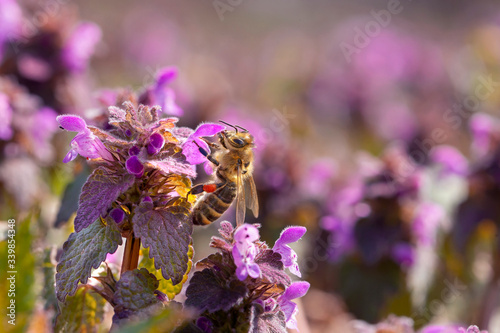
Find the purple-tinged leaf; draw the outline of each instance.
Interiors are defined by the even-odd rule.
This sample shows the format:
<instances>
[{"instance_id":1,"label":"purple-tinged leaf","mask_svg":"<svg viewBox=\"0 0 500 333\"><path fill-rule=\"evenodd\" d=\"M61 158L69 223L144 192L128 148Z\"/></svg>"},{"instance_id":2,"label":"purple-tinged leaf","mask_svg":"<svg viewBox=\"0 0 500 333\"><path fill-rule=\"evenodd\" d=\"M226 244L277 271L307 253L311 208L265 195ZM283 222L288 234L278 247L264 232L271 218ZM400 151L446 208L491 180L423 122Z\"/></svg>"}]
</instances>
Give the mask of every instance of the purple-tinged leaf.
<instances>
[{"instance_id":1,"label":"purple-tinged leaf","mask_svg":"<svg viewBox=\"0 0 500 333\"><path fill-rule=\"evenodd\" d=\"M151 305L160 301L154 292L159 287L159 282L156 277L145 268L137 269L123 273L120 280L116 284L116 290L114 296L114 301L117 307L134 311L139 311L150 306Z\"/></svg>"},{"instance_id":2,"label":"purple-tinged leaf","mask_svg":"<svg viewBox=\"0 0 500 333\"><path fill-rule=\"evenodd\" d=\"M134 175L120 175L112 174L102 168L98 168L90 175L83 187L80 195L78 208L74 223L76 232L79 232L90 225L100 216L104 216L114 201L132 185L135 179Z\"/></svg>"},{"instance_id":3,"label":"purple-tinged leaf","mask_svg":"<svg viewBox=\"0 0 500 333\"><path fill-rule=\"evenodd\" d=\"M262 274L262 278L267 280L272 283L282 284L288 287L291 283L291 280L284 270L284 266L281 259L281 255L271 250L266 250L259 253L255 261L259 266L261 270Z\"/></svg>"},{"instance_id":4,"label":"purple-tinged leaf","mask_svg":"<svg viewBox=\"0 0 500 333\"><path fill-rule=\"evenodd\" d=\"M191 219L189 217L189 210L179 206L155 210L152 203L144 202L136 209L133 221L134 234L142 239L143 246L149 248L150 257L154 258L155 265L156 269L161 269L164 279L172 279L172 283L175 285L181 282L188 267L189 258L188 254L191 241L191 235L193 227Z\"/></svg>"},{"instance_id":5,"label":"purple-tinged leaf","mask_svg":"<svg viewBox=\"0 0 500 333\"><path fill-rule=\"evenodd\" d=\"M118 246L122 244L122 239L121 234L115 222L109 221L105 224L103 220L98 217L90 226L77 233L72 233L64 244L61 258L57 266L56 281L56 288L57 298L63 303L67 295L74 295L79 282L85 284L89 277L93 268L96 269L105 260L107 253L114 253Z\"/></svg>"},{"instance_id":6,"label":"purple-tinged leaf","mask_svg":"<svg viewBox=\"0 0 500 333\"><path fill-rule=\"evenodd\" d=\"M216 275L211 269L205 269L202 271L195 272L186 291L187 298L185 304L188 307L192 307L197 309L201 312L207 311L211 313L221 310L227 311L242 302L248 291L244 283L238 280L233 280L229 281Z\"/></svg>"}]
</instances>

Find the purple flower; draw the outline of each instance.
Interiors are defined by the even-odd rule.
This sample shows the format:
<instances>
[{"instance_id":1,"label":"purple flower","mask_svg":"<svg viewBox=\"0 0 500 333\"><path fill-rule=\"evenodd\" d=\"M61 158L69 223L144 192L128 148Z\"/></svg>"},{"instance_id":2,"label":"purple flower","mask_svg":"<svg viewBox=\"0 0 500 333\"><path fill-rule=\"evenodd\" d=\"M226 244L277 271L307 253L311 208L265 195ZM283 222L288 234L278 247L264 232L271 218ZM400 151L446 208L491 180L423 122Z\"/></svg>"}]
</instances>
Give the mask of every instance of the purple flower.
<instances>
[{"instance_id":1,"label":"purple flower","mask_svg":"<svg viewBox=\"0 0 500 333\"><path fill-rule=\"evenodd\" d=\"M144 173L144 168L137 155L132 155L134 156L129 157L126 162L126 168L129 173L134 175L137 177L141 177Z\"/></svg>"},{"instance_id":2,"label":"purple flower","mask_svg":"<svg viewBox=\"0 0 500 333\"><path fill-rule=\"evenodd\" d=\"M234 262L237 267L236 274L239 280L244 281L248 275L253 278L257 278L261 276L261 271L259 266L254 261L257 254L257 249L254 242L259 239L259 234L258 230L254 225L244 224L235 230L234 237L235 242L232 251Z\"/></svg>"},{"instance_id":3,"label":"purple flower","mask_svg":"<svg viewBox=\"0 0 500 333\"><path fill-rule=\"evenodd\" d=\"M164 145L165 141L164 137L159 133L154 133L149 137L149 142L147 146L148 154L152 155L156 155L161 149Z\"/></svg>"},{"instance_id":4,"label":"purple flower","mask_svg":"<svg viewBox=\"0 0 500 333\"><path fill-rule=\"evenodd\" d=\"M220 132L226 128L224 126L212 123L205 123L198 126L196 130L190 135L184 143L182 147L183 153L186 157L187 162L193 165L204 163L204 169L207 174L211 174L213 171L209 161L207 159L200 151L200 147L201 148L208 152L210 151L208 144L203 140L199 138L203 137L212 136Z\"/></svg>"},{"instance_id":5,"label":"purple flower","mask_svg":"<svg viewBox=\"0 0 500 333\"><path fill-rule=\"evenodd\" d=\"M101 141L90 131L85 122L81 117L73 115L62 115L55 118L65 130L78 132L71 142L71 147L72 147L63 160L64 163L74 160L77 156L79 154L84 157L92 159L98 158L102 158L106 160L112 160L112 156Z\"/></svg>"},{"instance_id":6,"label":"purple flower","mask_svg":"<svg viewBox=\"0 0 500 333\"><path fill-rule=\"evenodd\" d=\"M151 97L152 98L151 103L159 105L164 113L169 115L178 116L183 116L183 111L175 102L175 95L174 91L167 86L177 77L177 69L174 67L168 67L163 69L158 72L156 77L156 81L153 87Z\"/></svg>"},{"instance_id":7,"label":"purple flower","mask_svg":"<svg viewBox=\"0 0 500 333\"><path fill-rule=\"evenodd\" d=\"M11 108L9 102L7 95L0 93L0 139L4 140L8 140L12 138L13 132L11 125L12 125L12 121L13 113Z\"/></svg>"},{"instance_id":8,"label":"purple flower","mask_svg":"<svg viewBox=\"0 0 500 333\"><path fill-rule=\"evenodd\" d=\"M101 38L101 30L96 24L89 22L85 22L77 26L67 41L62 51L62 60L68 69L77 72L83 71L87 66L88 62L94 51L97 44Z\"/></svg>"},{"instance_id":9,"label":"purple flower","mask_svg":"<svg viewBox=\"0 0 500 333\"><path fill-rule=\"evenodd\" d=\"M431 150L430 155L430 159L435 163L440 165L442 169L442 174L446 175L450 175L454 174L456 175L463 176L467 174L468 167L468 163L466 158L455 148L450 146L445 145L441 145L436 147Z\"/></svg>"},{"instance_id":10,"label":"purple flower","mask_svg":"<svg viewBox=\"0 0 500 333\"><path fill-rule=\"evenodd\" d=\"M117 224L120 224L123 220L125 218L125 214L123 210L120 208L113 208L115 209L111 210L109 214Z\"/></svg>"},{"instance_id":11,"label":"purple flower","mask_svg":"<svg viewBox=\"0 0 500 333\"><path fill-rule=\"evenodd\" d=\"M298 311L297 304L290 300L301 297L305 295L309 289L310 285L307 281L299 281L291 284L279 298L278 302L281 308L285 315L287 327L291 329L297 329L297 322L295 316Z\"/></svg>"},{"instance_id":12,"label":"purple flower","mask_svg":"<svg viewBox=\"0 0 500 333\"><path fill-rule=\"evenodd\" d=\"M290 272L300 277L301 275L297 262L297 255L295 251L290 248L287 244L292 243L297 241L304 235L307 230L305 227L297 226L289 227L283 230L279 238L274 244L273 251L281 254L282 259L281 259L285 267L289 268Z\"/></svg>"}]
</instances>

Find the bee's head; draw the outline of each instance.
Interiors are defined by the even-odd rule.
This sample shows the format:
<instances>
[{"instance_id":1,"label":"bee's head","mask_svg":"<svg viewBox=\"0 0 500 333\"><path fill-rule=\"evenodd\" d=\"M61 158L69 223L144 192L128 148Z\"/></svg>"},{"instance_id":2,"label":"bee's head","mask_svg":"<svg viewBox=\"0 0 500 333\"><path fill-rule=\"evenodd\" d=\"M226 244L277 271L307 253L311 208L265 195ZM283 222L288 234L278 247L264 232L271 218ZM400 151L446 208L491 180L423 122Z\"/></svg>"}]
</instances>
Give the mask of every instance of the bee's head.
<instances>
[{"instance_id":1,"label":"bee's head","mask_svg":"<svg viewBox=\"0 0 500 333\"><path fill-rule=\"evenodd\" d=\"M254 139L252 135L245 129L239 126L231 125L222 121L221 122L234 128L234 130L225 130L218 133L220 143L227 149L241 149L251 147L254 145ZM240 129L241 131L237 130Z\"/></svg>"}]
</instances>

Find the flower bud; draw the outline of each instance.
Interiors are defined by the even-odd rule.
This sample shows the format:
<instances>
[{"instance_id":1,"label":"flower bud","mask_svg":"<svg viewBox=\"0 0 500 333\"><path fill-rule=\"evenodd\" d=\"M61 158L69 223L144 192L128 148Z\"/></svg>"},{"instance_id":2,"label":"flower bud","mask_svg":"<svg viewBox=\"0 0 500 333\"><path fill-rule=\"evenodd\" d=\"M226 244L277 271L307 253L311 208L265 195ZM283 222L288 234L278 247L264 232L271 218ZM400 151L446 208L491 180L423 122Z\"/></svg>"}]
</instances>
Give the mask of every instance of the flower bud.
<instances>
[{"instance_id":1,"label":"flower bud","mask_svg":"<svg viewBox=\"0 0 500 333\"><path fill-rule=\"evenodd\" d=\"M140 177L143 175L144 171L144 167L136 155L129 157L126 162L126 165L127 171L131 174L135 175L136 177Z\"/></svg>"},{"instance_id":2,"label":"flower bud","mask_svg":"<svg viewBox=\"0 0 500 333\"><path fill-rule=\"evenodd\" d=\"M148 146L147 145L148 154L152 155L156 155L161 149L164 145L165 141L164 137L159 133L155 133L150 136Z\"/></svg>"},{"instance_id":3,"label":"flower bud","mask_svg":"<svg viewBox=\"0 0 500 333\"><path fill-rule=\"evenodd\" d=\"M110 211L109 216L111 216L116 223L119 224L124 220L125 216L125 215L124 211L120 208L114 208L114 209Z\"/></svg>"}]
</instances>

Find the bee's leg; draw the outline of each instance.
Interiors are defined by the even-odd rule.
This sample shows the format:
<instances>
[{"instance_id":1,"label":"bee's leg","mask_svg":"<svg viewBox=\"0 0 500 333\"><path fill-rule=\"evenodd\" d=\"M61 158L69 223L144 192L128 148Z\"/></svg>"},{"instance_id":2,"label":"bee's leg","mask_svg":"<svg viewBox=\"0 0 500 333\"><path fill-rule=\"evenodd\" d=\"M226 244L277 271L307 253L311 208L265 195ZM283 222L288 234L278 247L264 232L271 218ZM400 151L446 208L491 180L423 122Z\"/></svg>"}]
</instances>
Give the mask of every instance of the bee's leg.
<instances>
[{"instance_id":1,"label":"bee's leg","mask_svg":"<svg viewBox=\"0 0 500 333\"><path fill-rule=\"evenodd\" d=\"M192 194L195 195L200 194L204 192L211 193L215 191L216 189L226 185L225 183L211 183L207 184L199 184L191 188L191 189L188 194Z\"/></svg>"},{"instance_id":2,"label":"bee's leg","mask_svg":"<svg viewBox=\"0 0 500 333\"><path fill-rule=\"evenodd\" d=\"M200 153L206 157L207 157L208 160L214 164L214 165L219 166L219 162L210 154L205 149L201 147L194 141L195 143L198 147Z\"/></svg>"}]
</instances>

